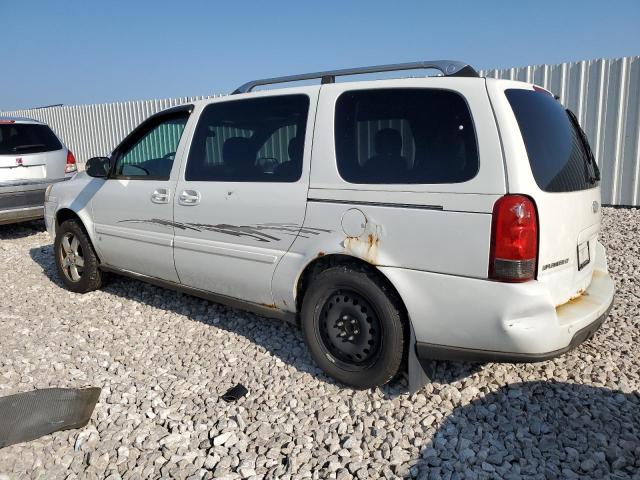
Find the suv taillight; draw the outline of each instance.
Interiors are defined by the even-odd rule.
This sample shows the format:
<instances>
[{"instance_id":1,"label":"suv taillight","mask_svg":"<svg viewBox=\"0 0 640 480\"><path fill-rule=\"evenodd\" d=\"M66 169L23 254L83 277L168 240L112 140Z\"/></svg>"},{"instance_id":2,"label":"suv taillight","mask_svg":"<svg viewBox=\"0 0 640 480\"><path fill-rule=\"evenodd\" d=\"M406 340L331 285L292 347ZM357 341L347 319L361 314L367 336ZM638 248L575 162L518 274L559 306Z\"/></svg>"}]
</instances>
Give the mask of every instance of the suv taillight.
<instances>
[{"instance_id":1,"label":"suv taillight","mask_svg":"<svg viewBox=\"0 0 640 480\"><path fill-rule=\"evenodd\" d=\"M523 282L535 278L537 262L538 240L538 222L536 209L532 200L526 196L518 195L505 195L496 202L493 209L491 241L489 264L489 279L508 282Z\"/></svg>"},{"instance_id":2,"label":"suv taillight","mask_svg":"<svg viewBox=\"0 0 640 480\"><path fill-rule=\"evenodd\" d=\"M76 160L73 154L69 149L68 151L66 161L65 169L65 173L71 173L76 171L77 167Z\"/></svg>"}]
</instances>

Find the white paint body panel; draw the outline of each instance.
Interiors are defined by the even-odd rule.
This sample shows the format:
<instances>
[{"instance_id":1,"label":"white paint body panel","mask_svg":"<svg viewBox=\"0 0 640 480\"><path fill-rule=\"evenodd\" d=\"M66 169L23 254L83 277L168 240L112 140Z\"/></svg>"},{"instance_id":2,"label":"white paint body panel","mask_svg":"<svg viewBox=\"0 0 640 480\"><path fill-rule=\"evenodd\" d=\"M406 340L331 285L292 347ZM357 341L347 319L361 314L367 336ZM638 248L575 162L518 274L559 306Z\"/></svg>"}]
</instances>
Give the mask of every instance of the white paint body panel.
<instances>
[{"instance_id":1,"label":"white paint body panel","mask_svg":"<svg viewBox=\"0 0 640 480\"><path fill-rule=\"evenodd\" d=\"M178 280L173 260L173 243L174 231L173 226L139 221L139 219L154 219L172 221L173 213L172 203L160 204L151 203L151 194L157 189L164 189L170 192L175 192L175 182L169 181L123 180L111 179L103 182L102 187L97 191L92 200L92 214L97 242L96 245L100 253L101 261L107 265L132 271L138 273L177 282Z\"/></svg>"},{"instance_id":2,"label":"white paint body panel","mask_svg":"<svg viewBox=\"0 0 640 480\"><path fill-rule=\"evenodd\" d=\"M84 172L78 172L71 180L55 184L52 188L48 198L44 205L45 209L44 216L47 230L53 240L55 239L56 227L56 215L62 210L69 210L75 213L80 219L85 227L94 246L98 244L95 236L93 216L91 210L91 201L96 192L100 189L105 180L90 177ZM99 249L97 249L98 254L100 255Z\"/></svg>"}]
</instances>

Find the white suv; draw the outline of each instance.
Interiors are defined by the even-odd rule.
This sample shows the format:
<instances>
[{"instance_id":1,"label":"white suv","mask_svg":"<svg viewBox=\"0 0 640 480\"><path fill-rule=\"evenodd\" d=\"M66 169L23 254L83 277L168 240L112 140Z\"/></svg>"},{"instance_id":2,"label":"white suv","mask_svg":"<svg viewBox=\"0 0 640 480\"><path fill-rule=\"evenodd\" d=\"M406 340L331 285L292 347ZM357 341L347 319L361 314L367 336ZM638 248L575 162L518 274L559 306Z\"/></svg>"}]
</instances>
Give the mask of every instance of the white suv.
<instances>
[{"instance_id":1,"label":"white suv","mask_svg":"<svg viewBox=\"0 0 640 480\"><path fill-rule=\"evenodd\" d=\"M90 159L86 172L49 190L46 201L46 225L55 242L54 251L59 272L67 288L81 293L99 288L103 271L119 273L238 307L300 323L314 360L329 374L347 384L364 389L390 381L407 360L412 391L426 379L419 362L429 359L484 361L539 361L561 354L591 336L606 317L615 295L603 247L597 240L601 218L598 168L578 121L549 92L531 84L478 77L473 68L459 62L439 61L324 72L250 82L231 95L166 110L141 123L108 157ZM336 76L416 68L439 68L443 76L335 83ZM250 92L255 86L321 77L322 85Z\"/></svg>"},{"instance_id":2,"label":"white suv","mask_svg":"<svg viewBox=\"0 0 640 480\"><path fill-rule=\"evenodd\" d=\"M48 125L33 119L21 117L0 117L0 225L43 218L45 191L49 184L68 180L75 174L77 167L73 153L64 146Z\"/></svg>"}]
</instances>

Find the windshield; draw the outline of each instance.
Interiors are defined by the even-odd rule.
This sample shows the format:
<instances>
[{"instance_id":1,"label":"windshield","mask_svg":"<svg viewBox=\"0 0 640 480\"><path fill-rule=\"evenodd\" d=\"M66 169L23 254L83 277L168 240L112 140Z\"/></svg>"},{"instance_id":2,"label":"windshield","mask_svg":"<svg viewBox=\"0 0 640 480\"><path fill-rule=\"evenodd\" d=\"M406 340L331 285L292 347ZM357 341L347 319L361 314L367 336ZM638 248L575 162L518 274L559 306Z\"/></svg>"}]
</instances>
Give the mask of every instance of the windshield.
<instances>
[{"instance_id":1,"label":"windshield","mask_svg":"<svg viewBox=\"0 0 640 480\"><path fill-rule=\"evenodd\" d=\"M0 155L39 153L62 149L62 145L55 135L47 125L38 124L16 123L8 123L6 124L0 124Z\"/></svg>"},{"instance_id":2,"label":"windshield","mask_svg":"<svg viewBox=\"0 0 640 480\"><path fill-rule=\"evenodd\" d=\"M594 187L599 179L599 171L586 138L574 114L566 109L548 93L531 90L517 89L509 89L504 92L515 115L524 141L533 175L539 187L546 192L565 192L583 190Z\"/></svg>"}]
</instances>

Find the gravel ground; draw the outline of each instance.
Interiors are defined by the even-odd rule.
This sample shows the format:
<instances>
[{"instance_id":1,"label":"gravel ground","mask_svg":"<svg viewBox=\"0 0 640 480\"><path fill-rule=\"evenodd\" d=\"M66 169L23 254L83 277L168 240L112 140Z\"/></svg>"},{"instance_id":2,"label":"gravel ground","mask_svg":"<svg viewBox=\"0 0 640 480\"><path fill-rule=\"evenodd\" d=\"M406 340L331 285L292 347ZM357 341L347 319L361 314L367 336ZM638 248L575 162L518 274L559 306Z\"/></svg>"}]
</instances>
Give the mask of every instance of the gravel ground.
<instances>
[{"instance_id":1,"label":"gravel ground","mask_svg":"<svg viewBox=\"0 0 640 480\"><path fill-rule=\"evenodd\" d=\"M640 294L640 210L605 209L603 238L618 291L616 303L608 320L592 341L553 361L523 365L437 363L435 381L410 398L401 379L382 389L357 392L336 384L314 367L298 330L278 322L116 276L100 291L81 296L64 290L54 272L51 243L41 222L0 228L0 296L0 396L52 386L99 386L103 389L90 424L80 430L61 432L0 450L0 478L306 478L573 478L640 478L640 352L638 331ZM250 389L249 395L229 405L218 397L238 381Z\"/></svg>"}]
</instances>

